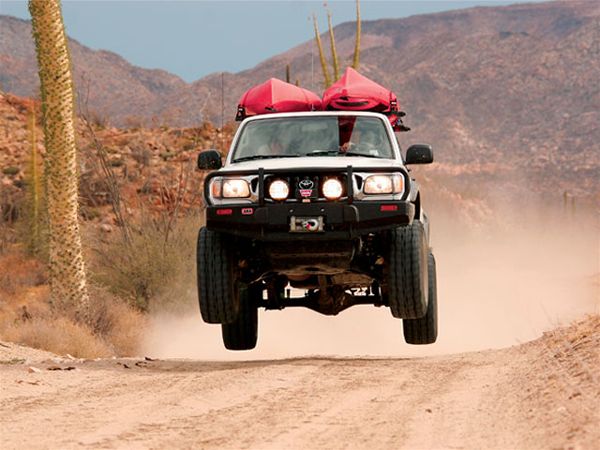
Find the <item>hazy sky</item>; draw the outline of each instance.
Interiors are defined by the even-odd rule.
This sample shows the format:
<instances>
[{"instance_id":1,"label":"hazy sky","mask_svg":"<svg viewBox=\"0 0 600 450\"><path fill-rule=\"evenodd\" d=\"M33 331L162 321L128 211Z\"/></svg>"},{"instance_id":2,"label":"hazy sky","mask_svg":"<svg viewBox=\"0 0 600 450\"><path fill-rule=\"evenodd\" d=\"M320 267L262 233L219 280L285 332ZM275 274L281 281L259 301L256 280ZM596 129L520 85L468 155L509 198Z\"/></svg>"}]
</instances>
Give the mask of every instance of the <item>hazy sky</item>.
<instances>
[{"instance_id":1,"label":"hazy sky","mask_svg":"<svg viewBox=\"0 0 600 450\"><path fill-rule=\"evenodd\" d=\"M325 31L327 24L323 1L263 1L249 0L245 1L167 0L158 1L140 0L136 1L108 0L63 0L63 11L68 34L89 48L113 50L135 65L148 68L162 68L191 81L213 72L226 71L235 72L249 68L274 55L312 38L312 25L308 18L313 11L317 13L321 31ZM487 6L509 4L516 1L398 1L361 0L361 12L363 20L399 17L481 5ZM328 3L332 12L334 25L355 19L355 0L330 1ZM26 0L0 0L0 13L29 19Z\"/></svg>"}]
</instances>

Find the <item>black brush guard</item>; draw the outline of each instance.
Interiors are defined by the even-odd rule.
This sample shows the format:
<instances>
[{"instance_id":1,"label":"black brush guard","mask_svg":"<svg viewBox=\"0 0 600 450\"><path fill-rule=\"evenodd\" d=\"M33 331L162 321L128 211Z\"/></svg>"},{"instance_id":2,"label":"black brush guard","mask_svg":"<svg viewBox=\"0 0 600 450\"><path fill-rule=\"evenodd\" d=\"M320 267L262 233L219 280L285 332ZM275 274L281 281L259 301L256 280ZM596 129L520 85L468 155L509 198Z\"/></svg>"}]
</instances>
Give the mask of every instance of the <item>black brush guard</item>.
<instances>
[{"instance_id":1,"label":"black brush guard","mask_svg":"<svg viewBox=\"0 0 600 450\"><path fill-rule=\"evenodd\" d=\"M205 180L204 191L206 202L206 227L211 230L264 241L315 240L340 240L356 238L362 235L412 223L415 211L414 205L408 201L410 182L408 174L403 167L361 167L357 170L371 174L384 173L401 173L404 178L404 185L407 187L399 200L356 200L354 190L354 168L350 165L345 168L291 168L266 170L262 168L249 170L226 170L211 172ZM267 198L265 190L265 177L270 176L290 176L307 173L316 174L335 174L346 177L346 196L335 201L317 200L306 203L296 199L290 199L280 202ZM216 177L230 177L256 175L258 179L258 197L256 203L244 202L221 205L210 204L209 186L212 179ZM289 225L291 216L310 217L324 216L326 225L324 232L314 233L290 233Z\"/></svg>"}]
</instances>

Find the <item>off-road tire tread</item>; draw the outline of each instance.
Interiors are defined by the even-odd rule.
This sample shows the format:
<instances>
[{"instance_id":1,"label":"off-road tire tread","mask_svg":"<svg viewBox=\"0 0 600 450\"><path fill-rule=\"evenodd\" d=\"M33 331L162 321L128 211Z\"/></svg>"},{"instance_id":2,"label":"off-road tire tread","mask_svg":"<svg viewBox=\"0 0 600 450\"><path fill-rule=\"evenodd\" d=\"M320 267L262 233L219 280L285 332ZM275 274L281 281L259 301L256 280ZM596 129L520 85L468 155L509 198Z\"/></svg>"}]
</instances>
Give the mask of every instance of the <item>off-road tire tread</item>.
<instances>
[{"instance_id":1,"label":"off-road tire tread","mask_svg":"<svg viewBox=\"0 0 600 450\"><path fill-rule=\"evenodd\" d=\"M403 331L405 340L408 344L419 345L433 344L436 341L438 332L437 315L437 294L436 271L436 265L434 255L431 253L428 254L428 264L429 278L428 283L429 295L427 311L426 315L419 319L407 319L403 320Z\"/></svg>"},{"instance_id":2,"label":"off-road tire tread","mask_svg":"<svg viewBox=\"0 0 600 450\"><path fill-rule=\"evenodd\" d=\"M208 230L203 227L199 233L197 247L197 265L198 291L201 314L203 319L206 323L231 323L237 319L239 303L235 292L235 282L231 256L226 245L225 238L222 234Z\"/></svg>"},{"instance_id":3,"label":"off-road tire tread","mask_svg":"<svg viewBox=\"0 0 600 450\"><path fill-rule=\"evenodd\" d=\"M258 310L256 296L262 295L262 291L257 292L250 288L240 290L240 305L237 320L229 324L222 324L222 335L224 346L229 350L250 350L256 348L258 333Z\"/></svg>"},{"instance_id":4,"label":"off-road tire tread","mask_svg":"<svg viewBox=\"0 0 600 450\"><path fill-rule=\"evenodd\" d=\"M387 266L388 300L392 315L396 318L409 319L415 319L425 316L427 309L427 284L425 266L427 262L426 250L427 246L423 224L419 221L414 221L411 225L395 228L391 233L389 256Z\"/></svg>"}]
</instances>

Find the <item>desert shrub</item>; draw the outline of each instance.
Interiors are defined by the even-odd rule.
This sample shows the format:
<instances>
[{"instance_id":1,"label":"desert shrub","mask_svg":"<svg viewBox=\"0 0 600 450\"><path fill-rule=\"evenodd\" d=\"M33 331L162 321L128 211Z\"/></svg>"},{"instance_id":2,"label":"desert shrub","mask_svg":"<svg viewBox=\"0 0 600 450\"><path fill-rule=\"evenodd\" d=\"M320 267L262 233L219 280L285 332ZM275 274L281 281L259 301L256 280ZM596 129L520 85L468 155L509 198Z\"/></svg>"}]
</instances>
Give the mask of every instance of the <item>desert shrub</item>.
<instances>
[{"instance_id":1,"label":"desert shrub","mask_svg":"<svg viewBox=\"0 0 600 450\"><path fill-rule=\"evenodd\" d=\"M94 335L101 337L110 347L113 354L121 356L135 356L139 350L147 319L141 312L128 305L102 287L90 285L90 308L87 321L90 328Z\"/></svg>"},{"instance_id":2,"label":"desert shrub","mask_svg":"<svg viewBox=\"0 0 600 450\"><path fill-rule=\"evenodd\" d=\"M152 158L152 152L142 143L136 142L132 147L131 157L142 167L146 167L150 165Z\"/></svg>"},{"instance_id":3,"label":"desert shrub","mask_svg":"<svg viewBox=\"0 0 600 450\"><path fill-rule=\"evenodd\" d=\"M0 260L0 293L4 293L8 295L13 295L20 289L41 285L47 283L47 276L45 266L37 259L27 257L19 252L13 252L4 256Z\"/></svg>"},{"instance_id":4,"label":"desert shrub","mask_svg":"<svg viewBox=\"0 0 600 450\"><path fill-rule=\"evenodd\" d=\"M112 293L128 300L130 304L142 311L147 311L152 308L169 307L174 306L181 302L185 296L182 286L189 287L195 268L195 243L200 220L196 215L185 218L173 220L168 219L142 220L137 227L132 226L128 239L115 235L113 239L96 243L94 251L95 255L91 262L91 273L96 282L106 287Z\"/></svg>"},{"instance_id":5,"label":"desert shrub","mask_svg":"<svg viewBox=\"0 0 600 450\"><path fill-rule=\"evenodd\" d=\"M133 115L129 115L124 118L124 123L127 129L137 130L143 127L145 119L139 116Z\"/></svg>"},{"instance_id":6,"label":"desert shrub","mask_svg":"<svg viewBox=\"0 0 600 450\"><path fill-rule=\"evenodd\" d=\"M67 353L77 357L88 358L112 356L135 356L140 348L147 320L144 315L117 298L96 287L91 289L90 310L86 322L82 322L76 315L75 309L50 309L48 290L40 290L38 298L32 298L35 293L30 289L26 299L18 298L10 304L0 303L0 338L6 340L63 355Z\"/></svg>"},{"instance_id":7,"label":"desert shrub","mask_svg":"<svg viewBox=\"0 0 600 450\"><path fill-rule=\"evenodd\" d=\"M7 187L3 186L0 190L0 223L11 224L17 220L23 199L23 195L20 190L13 186Z\"/></svg>"},{"instance_id":8,"label":"desert shrub","mask_svg":"<svg viewBox=\"0 0 600 450\"><path fill-rule=\"evenodd\" d=\"M3 339L24 345L52 352L61 355L70 354L75 357L88 358L107 357L113 354L109 345L103 339L96 337L87 326L73 321L66 317L53 317L33 318L24 322L15 321L10 325L1 330Z\"/></svg>"},{"instance_id":9,"label":"desert shrub","mask_svg":"<svg viewBox=\"0 0 600 450\"><path fill-rule=\"evenodd\" d=\"M124 166L125 163L124 162L122 159L112 159L114 160L110 160L109 163L112 167L120 167Z\"/></svg>"},{"instance_id":10,"label":"desert shrub","mask_svg":"<svg viewBox=\"0 0 600 450\"><path fill-rule=\"evenodd\" d=\"M17 167L13 166L9 166L2 169L2 173L6 175L17 175L20 171L21 170Z\"/></svg>"},{"instance_id":11,"label":"desert shrub","mask_svg":"<svg viewBox=\"0 0 600 450\"><path fill-rule=\"evenodd\" d=\"M14 229L14 224L18 217L20 208L19 204L22 198L14 189L8 189L4 187L0 190L0 255L4 254L12 244L16 242L17 236Z\"/></svg>"},{"instance_id":12,"label":"desert shrub","mask_svg":"<svg viewBox=\"0 0 600 450\"><path fill-rule=\"evenodd\" d=\"M134 356L138 351L146 324L146 317L138 310L128 305L121 299L111 294L104 288L97 286L90 286L90 310L84 320L77 316L76 308L63 305L51 307L49 289L45 264L38 259L28 255L17 247L13 246L11 252L0 256L0 339L11 341L61 354L69 353L74 356L91 358L101 356Z\"/></svg>"},{"instance_id":13,"label":"desert shrub","mask_svg":"<svg viewBox=\"0 0 600 450\"><path fill-rule=\"evenodd\" d=\"M97 129L106 129L109 125L109 119L108 115L96 110L91 110L86 113L88 119Z\"/></svg>"},{"instance_id":14,"label":"desert shrub","mask_svg":"<svg viewBox=\"0 0 600 450\"><path fill-rule=\"evenodd\" d=\"M0 256L7 252L10 247L16 242L16 235L14 231L14 228L0 218Z\"/></svg>"}]
</instances>

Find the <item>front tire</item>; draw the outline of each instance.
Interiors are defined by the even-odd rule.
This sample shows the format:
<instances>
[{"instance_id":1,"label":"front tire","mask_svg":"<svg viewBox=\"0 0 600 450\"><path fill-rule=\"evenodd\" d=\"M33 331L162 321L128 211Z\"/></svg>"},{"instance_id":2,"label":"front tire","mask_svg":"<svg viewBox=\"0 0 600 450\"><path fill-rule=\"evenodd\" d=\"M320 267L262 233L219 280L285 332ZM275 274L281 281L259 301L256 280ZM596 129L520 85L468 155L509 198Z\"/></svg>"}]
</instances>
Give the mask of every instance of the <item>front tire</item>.
<instances>
[{"instance_id":1,"label":"front tire","mask_svg":"<svg viewBox=\"0 0 600 450\"><path fill-rule=\"evenodd\" d=\"M229 350L250 350L256 347L258 332L258 302L262 294L262 290L252 286L245 287L240 290L240 298L239 313L237 319L231 323L222 325L222 336L225 347Z\"/></svg>"},{"instance_id":2,"label":"front tire","mask_svg":"<svg viewBox=\"0 0 600 450\"><path fill-rule=\"evenodd\" d=\"M438 332L437 305L436 265L434 255L429 252L428 259L428 269L429 273L428 288L428 303L427 312L424 317L417 319L407 319L403 320L403 332L406 343L416 345L422 345L431 344L436 341Z\"/></svg>"},{"instance_id":3,"label":"front tire","mask_svg":"<svg viewBox=\"0 0 600 450\"><path fill-rule=\"evenodd\" d=\"M208 230L203 227L199 233L197 245L197 280L200 310L203 319L206 323L217 324L233 323L238 317L239 306L238 289L235 274L235 262L232 254L227 245L226 238L223 234Z\"/></svg>"},{"instance_id":4,"label":"front tire","mask_svg":"<svg viewBox=\"0 0 600 450\"><path fill-rule=\"evenodd\" d=\"M428 248L423 224L419 221L415 221L410 225L397 228L391 231L390 247L386 263L386 270L387 296L392 315L396 318L409 319L417 319L423 317L427 311L428 272L427 261Z\"/></svg>"}]
</instances>

